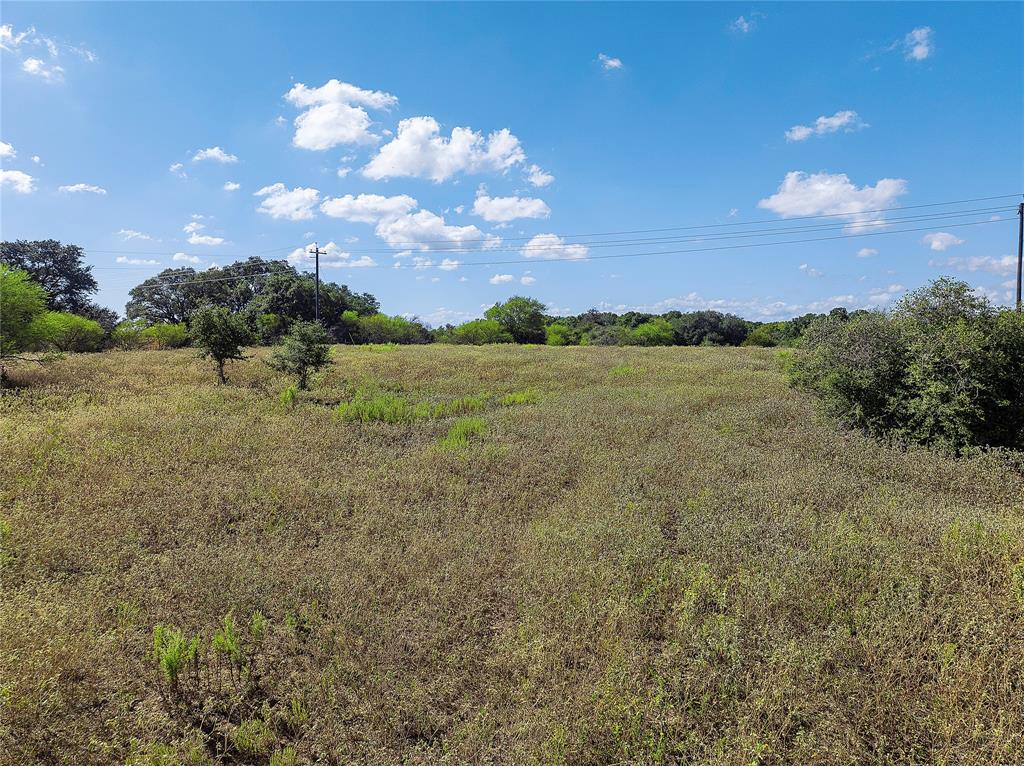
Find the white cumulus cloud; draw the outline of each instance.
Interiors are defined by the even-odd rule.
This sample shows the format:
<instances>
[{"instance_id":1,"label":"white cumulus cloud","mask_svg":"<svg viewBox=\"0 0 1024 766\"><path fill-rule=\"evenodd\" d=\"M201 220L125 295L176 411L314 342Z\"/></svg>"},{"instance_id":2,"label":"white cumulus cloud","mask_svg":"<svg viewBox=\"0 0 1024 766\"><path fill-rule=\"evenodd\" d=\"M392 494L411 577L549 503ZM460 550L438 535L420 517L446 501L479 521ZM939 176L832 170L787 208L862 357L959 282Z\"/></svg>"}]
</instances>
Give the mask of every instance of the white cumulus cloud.
<instances>
[{"instance_id":1,"label":"white cumulus cloud","mask_svg":"<svg viewBox=\"0 0 1024 766\"><path fill-rule=\"evenodd\" d=\"M16 151L12 145L6 142L0 141L0 158L14 158L16 155Z\"/></svg>"},{"instance_id":2,"label":"white cumulus cloud","mask_svg":"<svg viewBox=\"0 0 1024 766\"><path fill-rule=\"evenodd\" d=\"M340 144L361 144L374 143L379 137L371 131L371 120L365 108L380 110L397 105L397 97L384 92L367 90L332 78L322 86L313 89L299 82L285 96L286 100L304 111L294 120L295 130L292 144L303 149L320 151L329 149Z\"/></svg>"},{"instance_id":3,"label":"white cumulus cloud","mask_svg":"<svg viewBox=\"0 0 1024 766\"><path fill-rule=\"evenodd\" d=\"M362 268L376 266L376 262L367 255L356 258L332 241L320 248L320 267L335 268ZM297 248L288 255L287 259L290 264L298 268L315 268L316 256L312 251L315 244L311 243L304 248Z\"/></svg>"},{"instance_id":4,"label":"white cumulus cloud","mask_svg":"<svg viewBox=\"0 0 1024 766\"><path fill-rule=\"evenodd\" d=\"M580 260L588 256L589 250L586 245L576 243L566 244L564 239L554 234L536 234L520 251L523 256L527 258Z\"/></svg>"},{"instance_id":5,"label":"white cumulus cloud","mask_svg":"<svg viewBox=\"0 0 1024 766\"><path fill-rule=\"evenodd\" d=\"M774 195L759 201L758 207L769 210L785 218L822 215L833 215L846 218L854 224L851 229L863 224L881 222L884 218L884 213L875 211L891 207L898 197L906 193L907 182L902 179L880 179L874 186L866 185L859 187L852 183L846 174L830 174L825 172L810 174L799 171L792 171L787 174Z\"/></svg>"},{"instance_id":6,"label":"white cumulus cloud","mask_svg":"<svg viewBox=\"0 0 1024 766\"><path fill-rule=\"evenodd\" d=\"M321 206L322 212L329 216L355 222L376 223L384 219L392 219L409 213L418 207L417 200L407 195L400 195L389 197L373 194L361 194L357 196L349 195L325 200Z\"/></svg>"},{"instance_id":7,"label":"white cumulus cloud","mask_svg":"<svg viewBox=\"0 0 1024 766\"><path fill-rule=\"evenodd\" d=\"M127 241L135 239L144 240L150 240L153 238L149 235L132 229L120 229L117 233L123 240Z\"/></svg>"},{"instance_id":8,"label":"white cumulus cloud","mask_svg":"<svg viewBox=\"0 0 1024 766\"><path fill-rule=\"evenodd\" d=\"M4 170L0 169L0 187L9 186L17 193L22 194L27 194L32 193L35 189L35 179L31 176L21 171L13 170Z\"/></svg>"},{"instance_id":9,"label":"white cumulus cloud","mask_svg":"<svg viewBox=\"0 0 1024 766\"><path fill-rule=\"evenodd\" d=\"M181 162L172 163L169 167L169 172L176 176L180 178L187 178L187 174L184 170L184 166Z\"/></svg>"},{"instance_id":10,"label":"white cumulus cloud","mask_svg":"<svg viewBox=\"0 0 1024 766\"><path fill-rule=\"evenodd\" d=\"M515 277L510 274L496 274L489 279L490 284L494 285L511 283L515 281Z\"/></svg>"},{"instance_id":11,"label":"white cumulus cloud","mask_svg":"<svg viewBox=\"0 0 1024 766\"><path fill-rule=\"evenodd\" d=\"M107 191L103 188L96 185L81 183L70 185L64 185L59 187L58 191L65 193L90 193L100 195L106 195Z\"/></svg>"},{"instance_id":12,"label":"white cumulus cloud","mask_svg":"<svg viewBox=\"0 0 1024 766\"><path fill-rule=\"evenodd\" d=\"M931 249L935 251L943 251L962 244L966 241L948 232L932 232L923 236L921 241Z\"/></svg>"},{"instance_id":13,"label":"white cumulus cloud","mask_svg":"<svg viewBox=\"0 0 1024 766\"><path fill-rule=\"evenodd\" d=\"M450 138L440 135L440 127L435 118L424 116L405 119L399 123L397 135L388 143L384 145L362 170L364 176L376 180L397 177L419 177L441 182L459 173L502 172L527 159L518 139L507 128L495 131L485 138L482 134L466 127L453 128Z\"/></svg>"},{"instance_id":14,"label":"white cumulus cloud","mask_svg":"<svg viewBox=\"0 0 1024 766\"><path fill-rule=\"evenodd\" d=\"M208 160L223 164L230 164L238 162L238 156L225 152L220 146L215 146L197 151L192 158L192 162L199 162Z\"/></svg>"},{"instance_id":15,"label":"white cumulus cloud","mask_svg":"<svg viewBox=\"0 0 1024 766\"><path fill-rule=\"evenodd\" d=\"M516 196L506 197L490 197L482 189L477 192L472 212L488 222L503 223L522 218L548 218L551 211L547 204L543 200L536 198L524 198Z\"/></svg>"},{"instance_id":16,"label":"white cumulus cloud","mask_svg":"<svg viewBox=\"0 0 1024 766\"><path fill-rule=\"evenodd\" d=\"M457 259L444 258L438 267L440 269L444 271L450 271L455 270L460 266L460 261L456 260Z\"/></svg>"},{"instance_id":17,"label":"white cumulus cloud","mask_svg":"<svg viewBox=\"0 0 1024 766\"><path fill-rule=\"evenodd\" d=\"M255 192L253 196L264 197L257 210L276 219L281 218L296 221L313 219L314 215L314 209L319 201L319 191L312 188L297 187L289 190L283 183L279 182L262 188Z\"/></svg>"},{"instance_id":18,"label":"white cumulus cloud","mask_svg":"<svg viewBox=\"0 0 1024 766\"><path fill-rule=\"evenodd\" d=\"M188 254L181 252L177 252L172 257L172 261L187 262L197 265L201 264L202 260L197 256Z\"/></svg>"},{"instance_id":19,"label":"white cumulus cloud","mask_svg":"<svg viewBox=\"0 0 1024 766\"><path fill-rule=\"evenodd\" d=\"M223 189L226 191L235 191L240 188L240 184L236 182L230 181L224 182Z\"/></svg>"},{"instance_id":20,"label":"white cumulus cloud","mask_svg":"<svg viewBox=\"0 0 1024 766\"><path fill-rule=\"evenodd\" d=\"M598 61L605 70L616 70L624 68L623 62L618 58L610 56L604 53L598 53Z\"/></svg>"},{"instance_id":21,"label":"white cumulus cloud","mask_svg":"<svg viewBox=\"0 0 1024 766\"><path fill-rule=\"evenodd\" d=\"M539 188L544 187L552 183L556 179L553 175L544 171L537 164L532 164L527 169L525 177L528 182L532 185Z\"/></svg>"},{"instance_id":22,"label":"white cumulus cloud","mask_svg":"<svg viewBox=\"0 0 1024 766\"><path fill-rule=\"evenodd\" d=\"M536 282L536 278L532 276L527 275L520 278L520 283L525 286L533 285Z\"/></svg>"},{"instance_id":23,"label":"white cumulus cloud","mask_svg":"<svg viewBox=\"0 0 1024 766\"><path fill-rule=\"evenodd\" d=\"M864 247L858 250L856 254L858 258L866 258L874 256L878 254L878 250L873 248Z\"/></svg>"},{"instance_id":24,"label":"white cumulus cloud","mask_svg":"<svg viewBox=\"0 0 1024 766\"><path fill-rule=\"evenodd\" d=\"M810 125L797 125L787 130L785 134L787 141L794 142L802 141L813 135L820 136L841 131L850 132L869 127L867 123L863 122L855 110L845 110L837 112L831 116L820 116Z\"/></svg>"}]
</instances>

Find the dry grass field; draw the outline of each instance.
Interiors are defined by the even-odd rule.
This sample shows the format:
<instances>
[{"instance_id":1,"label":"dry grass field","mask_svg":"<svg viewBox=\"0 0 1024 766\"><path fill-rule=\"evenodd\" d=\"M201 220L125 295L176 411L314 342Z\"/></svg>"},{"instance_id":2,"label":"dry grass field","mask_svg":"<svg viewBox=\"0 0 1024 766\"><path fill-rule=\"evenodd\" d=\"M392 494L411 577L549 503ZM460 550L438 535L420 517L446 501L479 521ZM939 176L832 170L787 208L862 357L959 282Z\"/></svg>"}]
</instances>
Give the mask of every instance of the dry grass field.
<instances>
[{"instance_id":1,"label":"dry grass field","mask_svg":"<svg viewBox=\"0 0 1024 766\"><path fill-rule=\"evenodd\" d=\"M217 386L213 367L188 351L85 354L14 373L24 387L0 399L0 760L4 765L353 764L1021 764L1024 749L1024 473L995 456L959 460L874 443L817 416L814 403L788 388L772 352L755 348L336 347L334 365L290 405L280 399L288 382L257 360L229 366L230 385Z\"/></svg>"}]
</instances>

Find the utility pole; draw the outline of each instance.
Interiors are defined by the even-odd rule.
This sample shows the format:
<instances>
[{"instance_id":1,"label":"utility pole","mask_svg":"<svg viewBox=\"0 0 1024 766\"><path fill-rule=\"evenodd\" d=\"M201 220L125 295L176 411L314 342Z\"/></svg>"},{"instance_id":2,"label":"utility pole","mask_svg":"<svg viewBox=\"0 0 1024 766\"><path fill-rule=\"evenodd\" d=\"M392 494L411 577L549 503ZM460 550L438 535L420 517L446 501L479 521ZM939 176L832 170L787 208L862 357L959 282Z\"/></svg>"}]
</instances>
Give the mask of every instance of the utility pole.
<instances>
[{"instance_id":1,"label":"utility pole","mask_svg":"<svg viewBox=\"0 0 1024 766\"><path fill-rule=\"evenodd\" d=\"M314 250L312 251L315 256L315 319L319 324L320 318L320 274L319 257L322 251L319 251L318 244L314 242Z\"/></svg>"},{"instance_id":2,"label":"utility pole","mask_svg":"<svg viewBox=\"0 0 1024 766\"><path fill-rule=\"evenodd\" d=\"M1022 309L1022 265L1024 265L1024 201L1018 207L1019 224L1018 231L1017 277L1016 284L1016 309L1017 313L1021 313Z\"/></svg>"}]
</instances>

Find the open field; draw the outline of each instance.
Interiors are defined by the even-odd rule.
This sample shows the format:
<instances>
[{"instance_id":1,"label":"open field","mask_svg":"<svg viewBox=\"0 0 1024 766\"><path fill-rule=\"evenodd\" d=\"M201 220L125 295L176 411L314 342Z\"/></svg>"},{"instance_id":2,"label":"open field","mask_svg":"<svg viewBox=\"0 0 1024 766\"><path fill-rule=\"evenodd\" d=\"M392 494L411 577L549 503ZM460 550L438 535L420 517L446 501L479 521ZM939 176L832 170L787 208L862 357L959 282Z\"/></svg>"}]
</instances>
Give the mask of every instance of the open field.
<instances>
[{"instance_id":1,"label":"open field","mask_svg":"<svg viewBox=\"0 0 1024 766\"><path fill-rule=\"evenodd\" d=\"M44 370L22 368L15 376L28 386L0 400L0 510L5 524L0 559L0 762L7 764L462 764L1012 764L1024 759L1024 475L992 457L961 460L885 447L819 418L811 401L788 389L772 353L757 348L336 347L335 365L289 408L278 396L289 382L256 361L230 366L227 387L190 350L72 356ZM174 676L154 660L154 627L160 623L202 640Z\"/></svg>"}]
</instances>

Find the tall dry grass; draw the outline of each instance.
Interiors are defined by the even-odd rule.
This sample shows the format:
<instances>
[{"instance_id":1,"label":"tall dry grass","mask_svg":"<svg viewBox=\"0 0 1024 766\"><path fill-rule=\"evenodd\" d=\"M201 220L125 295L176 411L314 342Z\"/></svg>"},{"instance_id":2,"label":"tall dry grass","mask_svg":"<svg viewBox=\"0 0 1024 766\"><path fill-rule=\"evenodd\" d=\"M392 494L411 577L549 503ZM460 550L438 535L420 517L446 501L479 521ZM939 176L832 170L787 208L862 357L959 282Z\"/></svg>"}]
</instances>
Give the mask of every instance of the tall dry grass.
<instances>
[{"instance_id":1,"label":"tall dry grass","mask_svg":"<svg viewBox=\"0 0 1024 766\"><path fill-rule=\"evenodd\" d=\"M1024 477L996 457L955 461L923 451L904 452L842 431L816 414L813 403L788 389L769 352L755 349L472 347L420 346L382 353L338 347L333 368L287 407L279 399L288 382L257 362L234 365L228 387L188 350L72 356L47 369L17 372L26 387L0 400L0 513L10 529L0 543L0 764L369 764L1015 764L1024 754ZM487 393L493 405L472 414L487 422L459 449L438 448L460 415L399 422L348 422L335 416L337 405L370 388L434 404ZM153 654L157 624L201 639L196 657L173 685ZM213 639L229 614L237 629L237 656ZM525 393L517 406L500 406L501 396ZM267 618L261 634L250 626L256 611Z\"/></svg>"}]
</instances>

